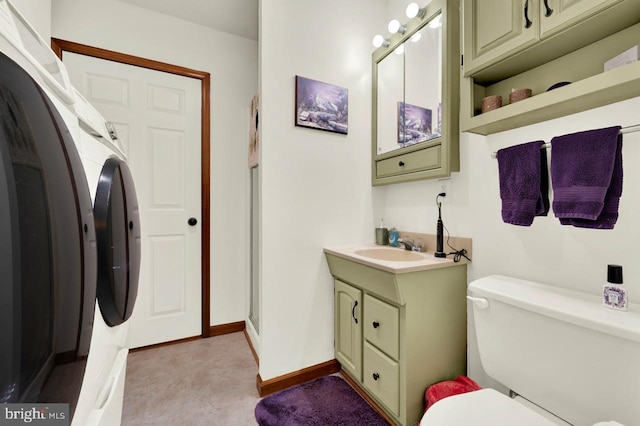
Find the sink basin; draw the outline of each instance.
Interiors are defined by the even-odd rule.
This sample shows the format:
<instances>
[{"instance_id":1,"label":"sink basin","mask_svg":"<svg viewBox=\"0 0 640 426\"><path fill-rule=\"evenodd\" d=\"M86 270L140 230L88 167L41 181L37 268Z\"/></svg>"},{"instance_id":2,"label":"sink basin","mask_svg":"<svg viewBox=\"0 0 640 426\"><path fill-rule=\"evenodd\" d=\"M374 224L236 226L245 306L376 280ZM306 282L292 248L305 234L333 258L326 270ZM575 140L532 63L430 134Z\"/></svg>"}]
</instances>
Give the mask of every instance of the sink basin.
<instances>
[{"instance_id":1,"label":"sink basin","mask_svg":"<svg viewBox=\"0 0 640 426\"><path fill-rule=\"evenodd\" d=\"M404 262L425 260L425 256L420 253L401 249L387 248L369 248L367 249L356 250L354 253L361 256L379 260Z\"/></svg>"}]
</instances>

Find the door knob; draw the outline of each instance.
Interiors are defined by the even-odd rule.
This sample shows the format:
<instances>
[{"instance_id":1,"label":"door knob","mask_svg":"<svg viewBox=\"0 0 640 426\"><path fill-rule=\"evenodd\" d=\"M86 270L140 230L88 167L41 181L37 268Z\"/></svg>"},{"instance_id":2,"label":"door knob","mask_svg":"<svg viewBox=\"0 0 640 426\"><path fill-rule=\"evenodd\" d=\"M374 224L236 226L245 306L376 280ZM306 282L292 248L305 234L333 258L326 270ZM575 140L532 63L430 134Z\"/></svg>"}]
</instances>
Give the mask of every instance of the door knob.
<instances>
[{"instance_id":1,"label":"door knob","mask_svg":"<svg viewBox=\"0 0 640 426\"><path fill-rule=\"evenodd\" d=\"M191 226L195 226L198 222L196 218L192 217L188 219L188 225Z\"/></svg>"}]
</instances>

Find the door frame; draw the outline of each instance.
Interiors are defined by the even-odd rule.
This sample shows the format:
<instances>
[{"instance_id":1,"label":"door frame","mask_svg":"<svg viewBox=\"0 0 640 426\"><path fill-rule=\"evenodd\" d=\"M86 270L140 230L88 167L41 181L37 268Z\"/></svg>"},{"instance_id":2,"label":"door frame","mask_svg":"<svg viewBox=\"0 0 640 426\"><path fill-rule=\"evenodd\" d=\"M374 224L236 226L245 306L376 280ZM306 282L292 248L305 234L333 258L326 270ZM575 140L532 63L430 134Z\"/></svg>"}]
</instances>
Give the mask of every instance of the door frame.
<instances>
[{"instance_id":1,"label":"door frame","mask_svg":"<svg viewBox=\"0 0 640 426\"><path fill-rule=\"evenodd\" d=\"M51 38L51 48L62 61L63 52L68 52L121 63L196 79L201 80L201 221L202 225L201 242L201 254L202 258L201 267L201 338L211 337L210 314L210 154L210 73L196 70L135 56L82 44L56 38Z\"/></svg>"}]
</instances>

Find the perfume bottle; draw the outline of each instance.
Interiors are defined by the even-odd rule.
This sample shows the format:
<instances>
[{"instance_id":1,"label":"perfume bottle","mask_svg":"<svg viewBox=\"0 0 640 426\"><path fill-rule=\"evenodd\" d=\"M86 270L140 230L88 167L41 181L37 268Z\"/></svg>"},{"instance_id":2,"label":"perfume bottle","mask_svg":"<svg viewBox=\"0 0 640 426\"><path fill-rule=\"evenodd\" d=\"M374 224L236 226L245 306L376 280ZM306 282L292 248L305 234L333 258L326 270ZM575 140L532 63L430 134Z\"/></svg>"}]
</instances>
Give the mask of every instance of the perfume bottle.
<instances>
[{"instance_id":1,"label":"perfume bottle","mask_svg":"<svg viewBox=\"0 0 640 426\"><path fill-rule=\"evenodd\" d=\"M628 310L628 296L627 289L623 287L623 283L622 266L618 265L608 265L607 278L607 282L603 287L603 305L610 308L620 310Z\"/></svg>"}]
</instances>

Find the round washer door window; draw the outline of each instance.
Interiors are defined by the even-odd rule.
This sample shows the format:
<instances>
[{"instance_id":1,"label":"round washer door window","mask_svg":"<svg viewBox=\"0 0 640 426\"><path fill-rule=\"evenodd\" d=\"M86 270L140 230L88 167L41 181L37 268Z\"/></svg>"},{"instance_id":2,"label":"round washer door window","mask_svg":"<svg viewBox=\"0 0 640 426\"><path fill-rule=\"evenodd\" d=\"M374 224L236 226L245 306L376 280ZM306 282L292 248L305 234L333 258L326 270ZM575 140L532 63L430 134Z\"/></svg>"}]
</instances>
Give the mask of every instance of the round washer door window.
<instances>
[{"instance_id":1,"label":"round washer door window","mask_svg":"<svg viewBox=\"0 0 640 426\"><path fill-rule=\"evenodd\" d=\"M106 323L112 327L122 324L131 316L137 295L140 264L140 224L137 197L130 169L124 161L115 157L110 157L103 166L95 197L94 212L98 253L98 270L97 297L102 315Z\"/></svg>"}]
</instances>

